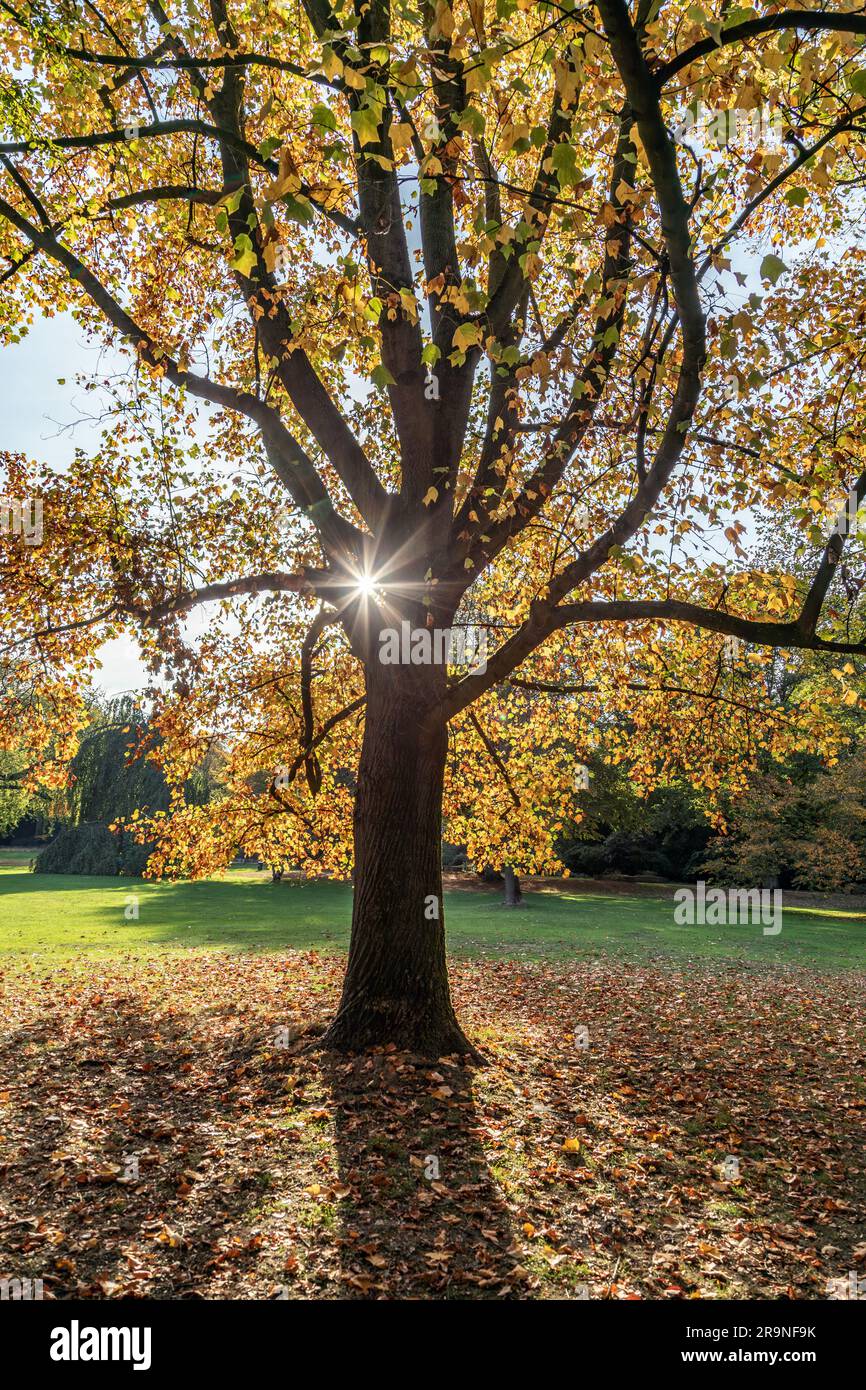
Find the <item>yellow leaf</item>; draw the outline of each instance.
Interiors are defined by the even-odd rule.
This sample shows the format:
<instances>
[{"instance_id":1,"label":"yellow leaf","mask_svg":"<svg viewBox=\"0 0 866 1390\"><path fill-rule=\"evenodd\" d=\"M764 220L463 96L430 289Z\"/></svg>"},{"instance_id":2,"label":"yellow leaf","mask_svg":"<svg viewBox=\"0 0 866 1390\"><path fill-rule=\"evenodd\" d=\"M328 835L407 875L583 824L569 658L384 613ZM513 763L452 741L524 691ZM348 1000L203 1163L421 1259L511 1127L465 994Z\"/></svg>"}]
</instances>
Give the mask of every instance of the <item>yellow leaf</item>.
<instances>
[{"instance_id":1,"label":"yellow leaf","mask_svg":"<svg viewBox=\"0 0 866 1390\"><path fill-rule=\"evenodd\" d=\"M284 148L280 150L279 161L279 170L277 178L263 188L264 196L269 203L277 201L287 194L296 192L302 187L302 180L289 148Z\"/></svg>"},{"instance_id":2,"label":"yellow leaf","mask_svg":"<svg viewBox=\"0 0 866 1390\"><path fill-rule=\"evenodd\" d=\"M364 90L366 86L366 81L364 77L349 67L345 67L343 73L343 78L347 86L358 91Z\"/></svg>"},{"instance_id":3,"label":"yellow leaf","mask_svg":"<svg viewBox=\"0 0 866 1390\"><path fill-rule=\"evenodd\" d=\"M458 326L454 333L452 341L455 348L463 353L472 346L480 343L482 335L481 327L477 324L465 323Z\"/></svg>"},{"instance_id":4,"label":"yellow leaf","mask_svg":"<svg viewBox=\"0 0 866 1390\"><path fill-rule=\"evenodd\" d=\"M437 488L431 486L428 490L423 499L423 505L428 506L435 502L438 497L438 492Z\"/></svg>"},{"instance_id":5,"label":"yellow leaf","mask_svg":"<svg viewBox=\"0 0 866 1390\"><path fill-rule=\"evenodd\" d=\"M343 64L332 49L328 47L324 47L322 57L322 69L325 75L332 81L342 75L344 69Z\"/></svg>"},{"instance_id":6,"label":"yellow leaf","mask_svg":"<svg viewBox=\"0 0 866 1390\"><path fill-rule=\"evenodd\" d=\"M230 262L232 268L236 270L244 277L249 278L257 263L257 257L254 251L250 250L244 250Z\"/></svg>"},{"instance_id":7,"label":"yellow leaf","mask_svg":"<svg viewBox=\"0 0 866 1390\"><path fill-rule=\"evenodd\" d=\"M390 138L393 149L398 152L410 146L412 141L412 128L410 124L406 123L396 123L390 127Z\"/></svg>"}]
</instances>

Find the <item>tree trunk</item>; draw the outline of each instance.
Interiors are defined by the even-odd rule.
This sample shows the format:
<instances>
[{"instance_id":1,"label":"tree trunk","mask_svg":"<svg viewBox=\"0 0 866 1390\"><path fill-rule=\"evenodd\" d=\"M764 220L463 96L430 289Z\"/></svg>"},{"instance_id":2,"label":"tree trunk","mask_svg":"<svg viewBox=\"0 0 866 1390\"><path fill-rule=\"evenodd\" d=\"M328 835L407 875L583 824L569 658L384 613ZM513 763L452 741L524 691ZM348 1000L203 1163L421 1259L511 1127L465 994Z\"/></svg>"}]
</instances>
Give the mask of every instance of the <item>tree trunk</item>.
<instances>
[{"instance_id":1,"label":"tree trunk","mask_svg":"<svg viewBox=\"0 0 866 1390\"><path fill-rule=\"evenodd\" d=\"M457 1022L451 1002L445 949L441 854L441 808L447 745L447 724L422 727L439 672L429 667L381 666L374 660L368 666L365 724L354 812L354 903L349 958L339 1010L322 1041L324 1046L347 1052L388 1044L433 1058L453 1053L474 1053Z\"/></svg>"},{"instance_id":2,"label":"tree trunk","mask_svg":"<svg viewBox=\"0 0 866 1390\"><path fill-rule=\"evenodd\" d=\"M520 882L511 865L504 865L503 870L504 883L505 887L504 905L514 907L522 905L522 892Z\"/></svg>"}]
</instances>

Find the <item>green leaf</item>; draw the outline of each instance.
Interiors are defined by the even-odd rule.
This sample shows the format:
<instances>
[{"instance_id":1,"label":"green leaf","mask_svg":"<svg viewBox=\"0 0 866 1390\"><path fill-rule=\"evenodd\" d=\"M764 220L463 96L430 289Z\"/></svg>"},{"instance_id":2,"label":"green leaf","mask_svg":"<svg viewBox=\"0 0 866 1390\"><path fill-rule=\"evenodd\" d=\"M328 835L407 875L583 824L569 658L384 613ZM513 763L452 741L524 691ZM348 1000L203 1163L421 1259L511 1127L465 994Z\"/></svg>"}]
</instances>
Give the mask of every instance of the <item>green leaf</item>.
<instances>
[{"instance_id":1,"label":"green leaf","mask_svg":"<svg viewBox=\"0 0 866 1390\"><path fill-rule=\"evenodd\" d=\"M780 258L774 254L770 253L763 258L760 269L761 278L775 285L782 274L786 272L788 268Z\"/></svg>"},{"instance_id":2,"label":"green leaf","mask_svg":"<svg viewBox=\"0 0 866 1390\"><path fill-rule=\"evenodd\" d=\"M262 160L266 162L277 149L281 146L282 142L280 138L276 137L267 137L259 147L259 153Z\"/></svg>"},{"instance_id":3,"label":"green leaf","mask_svg":"<svg viewBox=\"0 0 866 1390\"><path fill-rule=\"evenodd\" d=\"M351 124L358 136L361 146L376 143L379 138L379 127L381 116L381 109L374 106L366 105L351 114Z\"/></svg>"},{"instance_id":4,"label":"green leaf","mask_svg":"<svg viewBox=\"0 0 866 1390\"><path fill-rule=\"evenodd\" d=\"M257 264L257 256L253 248L250 238L245 234L241 234L236 238L235 243L236 256L230 262L231 266L243 276L249 278Z\"/></svg>"},{"instance_id":5,"label":"green leaf","mask_svg":"<svg viewBox=\"0 0 866 1390\"><path fill-rule=\"evenodd\" d=\"M371 381L378 387L383 387L389 385L396 384L395 379L387 368L381 363L375 367L371 373Z\"/></svg>"},{"instance_id":6,"label":"green leaf","mask_svg":"<svg viewBox=\"0 0 866 1390\"><path fill-rule=\"evenodd\" d=\"M305 225L313 221L315 216L315 211L312 205L305 197L286 194L281 201L290 219Z\"/></svg>"},{"instance_id":7,"label":"green leaf","mask_svg":"<svg viewBox=\"0 0 866 1390\"><path fill-rule=\"evenodd\" d=\"M334 130L337 128L337 123L336 118L331 110L327 105L319 103L314 106L312 116L313 124L323 129Z\"/></svg>"},{"instance_id":8,"label":"green leaf","mask_svg":"<svg viewBox=\"0 0 866 1390\"><path fill-rule=\"evenodd\" d=\"M848 84L851 91L860 96L866 97L866 69L860 69L849 75L848 80Z\"/></svg>"},{"instance_id":9,"label":"green leaf","mask_svg":"<svg viewBox=\"0 0 866 1390\"><path fill-rule=\"evenodd\" d=\"M465 130L479 137L483 136L485 129L485 118L483 113L475 107L469 106L460 114L457 123L460 129Z\"/></svg>"},{"instance_id":10,"label":"green leaf","mask_svg":"<svg viewBox=\"0 0 866 1390\"><path fill-rule=\"evenodd\" d=\"M577 183L579 176L574 148L569 142L560 142L554 148L551 154L551 163L557 175L558 180L561 187L569 187Z\"/></svg>"}]
</instances>

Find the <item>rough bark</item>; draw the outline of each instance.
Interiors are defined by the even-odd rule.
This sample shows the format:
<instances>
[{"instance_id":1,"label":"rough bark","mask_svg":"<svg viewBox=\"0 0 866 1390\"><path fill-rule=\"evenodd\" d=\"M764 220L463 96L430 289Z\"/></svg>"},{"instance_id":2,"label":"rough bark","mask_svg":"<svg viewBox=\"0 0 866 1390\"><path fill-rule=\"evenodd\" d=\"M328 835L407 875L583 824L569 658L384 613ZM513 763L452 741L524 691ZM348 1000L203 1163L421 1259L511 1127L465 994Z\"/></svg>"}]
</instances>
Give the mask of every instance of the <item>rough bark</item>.
<instances>
[{"instance_id":1,"label":"rough bark","mask_svg":"<svg viewBox=\"0 0 866 1390\"><path fill-rule=\"evenodd\" d=\"M424 717L430 706L431 684L438 676L430 667L382 666L374 659L367 670L367 709L354 812L355 886L350 950L340 1008L322 1041L323 1046L346 1052L390 1044L431 1058L454 1053L477 1055L458 1025L451 1002L445 951L441 853L441 809L447 742L445 721L432 725Z\"/></svg>"}]
</instances>

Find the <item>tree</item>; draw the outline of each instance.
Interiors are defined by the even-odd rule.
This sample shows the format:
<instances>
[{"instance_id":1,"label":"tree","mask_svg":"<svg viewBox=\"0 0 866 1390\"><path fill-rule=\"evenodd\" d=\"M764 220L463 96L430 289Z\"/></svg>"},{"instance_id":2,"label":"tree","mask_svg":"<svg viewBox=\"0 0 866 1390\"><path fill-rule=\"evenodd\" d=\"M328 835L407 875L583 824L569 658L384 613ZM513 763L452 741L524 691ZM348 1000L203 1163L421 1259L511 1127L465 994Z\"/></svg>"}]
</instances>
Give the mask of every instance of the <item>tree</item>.
<instances>
[{"instance_id":1,"label":"tree","mask_svg":"<svg viewBox=\"0 0 866 1390\"><path fill-rule=\"evenodd\" d=\"M65 791L69 778L70 759L76 742L67 734L55 740L50 733L50 720L46 721L37 701L30 727L30 739L23 737L20 725L0 721L0 840L14 835L32 837L50 834L66 816L68 809ZM14 680L10 680L1 666L6 701L30 703L33 694L15 687Z\"/></svg>"},{"instance_id":2,"label":"tree","mask_svg":"<svg viewBox=\"0 0 866 1390\"><path fill-rule=\"evenodd\" d=\"M20 761L10 753L5 753L0 756L0 838L8 836L25 817L31 808L32 798L22 785Z\"/></svg>"},{"instance_id":3,"label":"tree","mask_svg":"<svg viewBox=\"0 0 866 1390\"><path fill-rule=\"evenodd\" d=\"M861 751L843 760L833 772L823 771L799 785L777 771L760 774L732 814L730 834L713 842L702 869L717 882L737 884L778 880L782 887L822 891L839 890L849 883L863 883L866 866L866 808L863 803L863 761Z\"/></svg>"},{"instance_id":4,"label":"tree","mask_svg":"<svg viewBox=\"0 0 866 1390\"><path fill-rule=\"evenodd\" d=\"M613 871L629 874L654 873L677 879L694 876L693 871L710 838L711 829L703 799L677 781L660 782L650 793L636 791L628 764L606 765L599 758L594 767L589 789L580 796L580 817L573 832L567 825L561 846L561 856L571 871L602 877Z\"/></svg>"},{"instance_id":5,"label":"tree","mask_svg":"<svg viewBox=\"0 0 866 1390\"><path fill-rule=\"evenodd\" d=\"M513 867L506 864L503 868L503 874L505 886L504 899L504 906L513 907L522 905L522 890L519 878L515 874Z\"/></svg>"},{"instance_id":6,"label":"tree","mask_svg":"<svg viewBox=\"0 0 866 1390\"><path fill-rule=\"evenodd\" d=\"M354 922L343 999L326 1040L339 1049L391 1042L432 1054L469 1048L452 1010L446 969L440 855L444 795L456 821L505 794L498 723L518 749L508 863L543 851L538 805L562 803L568 734L628 705L631 764L647 783L674 760L713 794L753 753L754 737L832 745L827 709L814 696L781 724L761 675L775 652L865 653L836 575L850 526L833 528L838 497L866 493L862 440L855 426L864 319L864 260L857 211L864 175L863 15L847 9L742 11L598 0L596 7L508 0L408 5L324 0L195 0L171 13L160 0L0 0L5 18L0 223L6 333L14 339L29 314L66 309L131 356L128 386L111 379L110 420L99 456L39 482L49 522L41 550L5 541L3 575L16 599L5 619L18 684L65 702L105 635L136 625L148 658L175 682L161 717L168 770L179 785L232 697L237 793L198 843L203 811L175 803L172 834L188 871L202 871L231 837L284 835L313 862L355 866ZM781 508L822 535L810 580L748 566L746 513ZM448 664L439 637L455 625L480 625L492 646L485 659ZM727 122L723 145L701 124L703 110L779 115L786 135L773 148L759 120ZM267 798L284 818L256 828L246 790L254 763L272 768ZM243 618L190 643L181 616L208 601ZM36 474L24 459L8 458L9 493L28 496ZM699 737L709 710L726 732L710 747ZM405 630L415 662L393 657Z\"/></svg>"},{"instance_id":7,"label":"tree","mask_svg":"<svg viewBox=\"0 0 866 1390\"><path fill-rule=\"evenodd\" d=\"M145 716L129 696L105 702L104 708L94 708L91 720L71 764L72 783L72 823L95 822L106 824L135 813L168 808L168 793L166 785L152 759L147 758L149 732Z\"/></svg>"}]
</instances>

